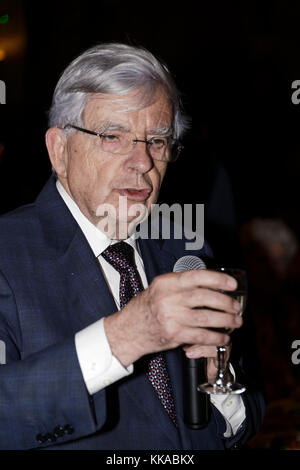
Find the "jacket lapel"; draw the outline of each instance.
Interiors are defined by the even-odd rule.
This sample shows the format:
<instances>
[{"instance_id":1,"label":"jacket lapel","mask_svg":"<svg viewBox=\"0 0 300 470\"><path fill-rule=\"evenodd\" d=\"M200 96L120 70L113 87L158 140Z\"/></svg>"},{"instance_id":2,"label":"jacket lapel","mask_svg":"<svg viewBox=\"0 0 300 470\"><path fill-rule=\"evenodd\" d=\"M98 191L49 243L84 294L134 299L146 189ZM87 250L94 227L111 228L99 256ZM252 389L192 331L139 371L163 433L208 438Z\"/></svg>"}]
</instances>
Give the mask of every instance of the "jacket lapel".
<instances>
[{"instance_id":1,"label":"jacket lapel","mask_svg":"<svg viewBox=\"0 0 300 470\"><path fill-rule=\"evenodd\" d=\"M83 233L56 189L54 176L52 177L39 196L36 203L43 230L51 256L55 261L63 289L65 290L64 295L68 297L67 301L71 313L69 317L71 331L78 331L103 317L115 312L117 308L100 269L99 262L92 251Z\"/></svg>"},{"instance_id":2,"label":"jacket lapel","mask_svg":"<svg viewBox=\"0 0 300 470\"><path fill-rule=\"evenodd\" d=\"M74 237L67 250L58 260L58 264L64 274L69 300L69 305L74 305L74 314L74 322L77 331L100 319L101 317L110 315L118 310L113 298L108 288L99 265L99 262L90 248L80 228L78 228Z\"/></svg>"}]
</instances>

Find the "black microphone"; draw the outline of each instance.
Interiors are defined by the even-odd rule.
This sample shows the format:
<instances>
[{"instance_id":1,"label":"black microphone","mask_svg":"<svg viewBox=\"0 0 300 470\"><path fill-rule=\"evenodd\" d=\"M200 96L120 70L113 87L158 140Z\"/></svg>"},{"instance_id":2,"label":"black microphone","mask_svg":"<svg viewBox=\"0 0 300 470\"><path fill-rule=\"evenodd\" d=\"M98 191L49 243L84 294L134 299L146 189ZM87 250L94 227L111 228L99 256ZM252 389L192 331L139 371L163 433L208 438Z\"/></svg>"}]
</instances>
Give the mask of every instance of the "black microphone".
<instances>
[{"instance_id":1,"label":"black microphone","mask_svg":"<svg viewBox=\"0 0 300 470\"><path fill-rule=\"evenodd\" d=\"M183 358L184 363L183 372L183 401L184 421L186 425L193 429L200 429L208 425L209 419L209 414L210 406L208 394L202 393L196 390L199 384L206 382L206 358L190 359L184 353ZM173 268L173 272L179 272L196 269L206 269L206 264L199 258L195 256L185 256L179 259L178 259Z\"/></svg>"}]
</instances>

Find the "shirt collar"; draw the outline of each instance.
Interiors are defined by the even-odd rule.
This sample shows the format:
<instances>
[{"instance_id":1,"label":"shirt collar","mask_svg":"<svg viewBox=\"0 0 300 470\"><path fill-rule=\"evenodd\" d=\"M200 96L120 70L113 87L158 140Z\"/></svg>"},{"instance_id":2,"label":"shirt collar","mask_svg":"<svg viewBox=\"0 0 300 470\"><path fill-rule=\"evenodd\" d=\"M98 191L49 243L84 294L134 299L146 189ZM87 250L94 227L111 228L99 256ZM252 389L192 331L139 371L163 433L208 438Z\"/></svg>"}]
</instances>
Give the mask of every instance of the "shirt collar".
<instances>
[{"instance_id":1,"label":"shirt collar","mask_svg":"<svg viewBox=\"0 0 300 470\"><path fill-rule=\"evenodd\" d=\"M87 219L87 218L81 211L76 203L67 192L63 186L57 178L56 186L59 193L62 198L84 234L95 256L99 257L102 252L110 245L117 242L119 240L113 240L109 239L106 235ZM136 241L137 235L135 231L129 238L124 241L131 245L137 251L137 245Z\"/></svg>"}]
</instances>

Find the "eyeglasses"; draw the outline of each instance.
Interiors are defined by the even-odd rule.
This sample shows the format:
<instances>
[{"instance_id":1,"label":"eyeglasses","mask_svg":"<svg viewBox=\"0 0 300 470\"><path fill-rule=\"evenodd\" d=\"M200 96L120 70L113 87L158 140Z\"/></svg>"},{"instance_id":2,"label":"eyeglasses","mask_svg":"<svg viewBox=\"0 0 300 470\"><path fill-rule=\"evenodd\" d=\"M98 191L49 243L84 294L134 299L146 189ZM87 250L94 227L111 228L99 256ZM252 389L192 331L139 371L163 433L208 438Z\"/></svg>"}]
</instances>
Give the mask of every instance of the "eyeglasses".
<instances>
[{"instance_id":1,"label":"eyeglasses","mask_svg":"<svg viewBox=\"0 0 300 470\"><path fill-rule=\"evenodd\" d=\"M100 149L105 152L115 154L126 155L135 147L138 142L145 142L147 150L151 157L155 160L163 161L168 163L175 162L183 148L179 141L168 136L164 136L154 137L148 140L132 139L132 134L114 131L113 132L109 131L103 133L99 133L70 124L66 124L63 129L72 128L85 133L99 137L100 143Z\"/></svg>"}]
</instances>

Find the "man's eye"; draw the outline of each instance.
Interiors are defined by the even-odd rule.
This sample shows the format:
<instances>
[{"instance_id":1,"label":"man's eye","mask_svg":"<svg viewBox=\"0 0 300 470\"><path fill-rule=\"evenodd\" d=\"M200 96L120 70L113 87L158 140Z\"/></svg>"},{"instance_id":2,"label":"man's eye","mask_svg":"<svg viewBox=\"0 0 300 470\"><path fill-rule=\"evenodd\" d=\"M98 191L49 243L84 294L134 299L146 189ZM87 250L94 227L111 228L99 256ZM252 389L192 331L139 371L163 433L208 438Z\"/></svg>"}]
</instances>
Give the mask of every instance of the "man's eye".
<instances>
[{"instance_id":1,"label":"man's eye","mask_svg":"<svg viewBox=\"0 0 300 470\"><path fill-rule=\"evenodd\" d=\"M115 142L119 140L119 136L112 134L102 134L101 137L104 141L109 142Z\"/></svg>"},{"instance_id":2,"label":"man's eye","mask_svg":"<svg viewBox=\"0 0 300 470\"><path fill-rule=\"evenodd\" d=\"M160 148L164 147L165 145L166 147L166 139L162 138L158 138L154 137L156 138L151 138L149 142L154 146Z\"/></svg>"}]
</instances>

